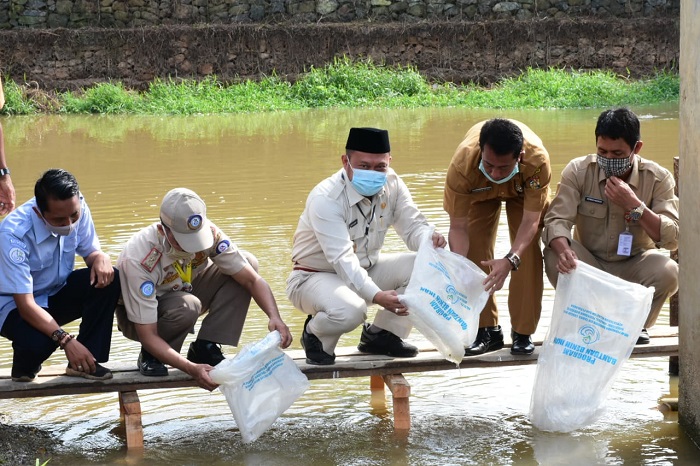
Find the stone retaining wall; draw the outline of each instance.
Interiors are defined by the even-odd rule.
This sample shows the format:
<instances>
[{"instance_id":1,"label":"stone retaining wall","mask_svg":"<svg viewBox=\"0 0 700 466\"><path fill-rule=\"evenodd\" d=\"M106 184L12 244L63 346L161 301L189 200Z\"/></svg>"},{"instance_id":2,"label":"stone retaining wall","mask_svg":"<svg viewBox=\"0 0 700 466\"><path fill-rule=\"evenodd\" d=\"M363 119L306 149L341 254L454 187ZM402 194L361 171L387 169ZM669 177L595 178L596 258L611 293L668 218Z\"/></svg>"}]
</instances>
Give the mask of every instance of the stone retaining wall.
<instances>
[{"instance_id":1,"label":"stone retaining wall","mask_svg":"<svg viewBox=\"0 0 700 466\"><path fill-rule=\"evenodd\" d=\"M677 70L679 50L679 18L634 18L630 19L588 19L572 20L538 19L517 21L503 20L480 22L427 22L408 24L325 24L166 26L154 28L117 29L53 29L0 31L0 67L3 74L19 81L35 82L41 88L70 89L108 80L118 80L130 87L142 87L156 77L184 77L197 79L214 74L225 81L259 77L274 73L292 79L312 66L322 67L336 57L371 58L377 63L412 65L428 78L439 81L491 83L505 76L517 75L527 68L567 67L575 69L608 69L633 78L650 74L663 69Z\"/></svg>"},{"instance_id":2,"label":"stone retaining wall","mask_svg":"<svg viewBox=\"0 0 700 466\"><path fill-rule=\"evenodd\" d=\"M72 28L95 27L125 28L170 25L297 22L304 23L333 22L412 22L424 20L476 21L480 20L548 18L560 19L582 17L623 18L671 16L677 18L680 13L680 0L405 0L0 0L0 29L33 28Z\"/></svg>"}]
</instances>

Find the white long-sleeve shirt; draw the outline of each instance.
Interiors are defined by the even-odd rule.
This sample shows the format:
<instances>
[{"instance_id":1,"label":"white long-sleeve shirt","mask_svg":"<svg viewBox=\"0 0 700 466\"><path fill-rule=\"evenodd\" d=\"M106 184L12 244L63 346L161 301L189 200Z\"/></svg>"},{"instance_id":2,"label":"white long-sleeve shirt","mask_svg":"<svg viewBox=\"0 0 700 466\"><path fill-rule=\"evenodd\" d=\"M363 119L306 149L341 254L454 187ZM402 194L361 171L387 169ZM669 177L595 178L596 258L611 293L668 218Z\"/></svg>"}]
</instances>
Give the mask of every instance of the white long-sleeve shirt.
<instances>
[{"instance_id":1,"label":"white long-sleeve shirt","mask_svg":"<svg viewBox=\"0 0 700 466\"><path fill-rule=\"evenodd\" d=\"M414 203L406 185L392 169L388 170L386 183L380 192L368 199L356 191L348 180L345 170L340 170L317 185L308 196L305 208L301 216L293 239L292 260L295 266L316 271L335 272L364 299L369 303L380 289L368 275L366 270L377 262L388 228L392 226L411 251L418 249L422 236L432 228Z\"/></svg>"}]
</instances>

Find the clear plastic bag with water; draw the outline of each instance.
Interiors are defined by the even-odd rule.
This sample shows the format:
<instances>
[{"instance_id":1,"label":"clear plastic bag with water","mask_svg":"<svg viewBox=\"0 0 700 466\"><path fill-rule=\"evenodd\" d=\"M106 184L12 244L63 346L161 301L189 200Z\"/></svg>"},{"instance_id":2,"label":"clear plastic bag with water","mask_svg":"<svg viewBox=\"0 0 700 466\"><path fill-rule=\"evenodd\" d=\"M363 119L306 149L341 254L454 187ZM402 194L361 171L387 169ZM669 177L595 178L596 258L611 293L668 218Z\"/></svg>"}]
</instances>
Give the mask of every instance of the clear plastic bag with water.
<instances>
[{"instance_id":1,"label":"clear plastic bag with water","mask_svg":"<svg viewBox=\"0 0 700 466\"><path fill-rule=\"evenodd\" d=\"M577 266L571 273L559 275L556 290L551 324L539 354L530 408L530 419L534 426L545 431L568 432L587 426L599 418L604 412L605 399L623 364L629 357L635 345L651 307L654 288L628 282L577 260Z\"/></svg>"},{"instance_id":2,"label":"clear plastic bag with water","mask_svg":"<svg viewBox=\"0 0 700 466\"><path fill-rule=\"evenodd\" d=\"M308 388L310 384L307 378L290 357L280 349L281 335L275 330L258 342L244 346L237 355L221 362L210 372L210 379L219 384L219 390L224 394L245 443L253 442L269 428L281 414L289 408Z\"/></svg>"},{"instance_id":3,"label":"clear plastic bag with water","mask_svg":"<svg viewBox=\"0 0 700 466\"><path fill-rule=\"evenodd\" d=\"M409 309L409 316L415 328L424 335L447 360L459 364L464 356L464 349L474 342L478 329L479 315L489 297L482 283L486 276L473 262L458 254L432 246L432 231L424 237L417 253L411 277L404 294L400 296L400 301Z\"/></svg>"}]
</instances>

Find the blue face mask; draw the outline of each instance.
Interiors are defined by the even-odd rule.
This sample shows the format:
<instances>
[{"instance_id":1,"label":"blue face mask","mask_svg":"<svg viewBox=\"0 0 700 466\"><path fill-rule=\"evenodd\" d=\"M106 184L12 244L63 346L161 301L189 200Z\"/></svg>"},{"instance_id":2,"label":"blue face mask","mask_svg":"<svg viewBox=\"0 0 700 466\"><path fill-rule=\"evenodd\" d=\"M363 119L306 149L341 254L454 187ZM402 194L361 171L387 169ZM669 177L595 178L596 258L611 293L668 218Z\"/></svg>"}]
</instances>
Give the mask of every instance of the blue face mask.
<instances>
[{"instance_id":1,"label":"blue face mask","mask_svg":"<svg viewBox=\"0 0 700 466\"><path fill-rule=\"evenodd\" d=\"M352 168L353 175L351 183L357 192L364 196L370 197L379 192L386 183L387 175L386 173L373 170L367 170Z\"/></svg>"},{"instance_id":2,"label":"blue face mask","mask_svg":"<svg viewBox=\"0 0 700 466\"><path fill-rule=\"evenodd\" d=\"M519 171L519 165L517 162L512 172L506 177L502 179L498 180L493 179L486 171L483 165L483 159L479 164L479 169L484 175L488 180L496 184L502 184L512 179Z\"/></svg>"}]
</instances>

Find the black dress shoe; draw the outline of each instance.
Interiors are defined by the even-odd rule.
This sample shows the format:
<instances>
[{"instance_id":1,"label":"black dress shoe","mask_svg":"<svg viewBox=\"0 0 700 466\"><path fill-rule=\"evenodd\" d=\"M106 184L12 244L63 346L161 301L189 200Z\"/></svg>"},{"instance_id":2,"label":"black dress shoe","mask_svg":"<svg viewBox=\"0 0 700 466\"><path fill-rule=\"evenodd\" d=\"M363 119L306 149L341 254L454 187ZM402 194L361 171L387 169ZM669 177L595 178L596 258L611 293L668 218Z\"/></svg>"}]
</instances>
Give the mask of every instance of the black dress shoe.
<instances>
[{"instance_id":1,"label":"black dress shoe","mask_svg":"<svg viewBox=\"0 0 700 466\"><path fill-rule=\"evenodd\" d=\"M465 356L469 356L478 355L501 349L504 345L504 339L502 329L500 325L493 327L484 327L478 329L477 336L473 344L469 347L465 349Z\"/></svg>"},{"instance_id":2,"label":"black dress shoe","mask_svg":"<svg viewBox=\"0 0 700 466\"><path fill-rule=\"evenodd\" d=\"M636 345L649 344L650 342L650 337L648 333L646 328L643 328L640 334L636 343Z\"/></svg>"},{"instance_id":3,"label":"black dress shoe","mask_svg":"<svg viewBox=\"0 0 700 466\"><path fill-rule=\"evenodd\" d=\"M198 364L207 364L211 366L215 366L226 358L223 355L219 344L207 340L197 339L190 344L187 355L187 359Z\"/></svg>"},{"instance_id":4,"label":"black dress shoe","mask_svg":"<svg viewBox=\"0 0 700 466\"><path fill-rule=\"evenodd\" d=\"M532 341L531 336L529 335L520 334L514 331L511 332L513 343L511 349L511 354L518 355L528 355L533 353L535 349L535 345Z\"/></svg>"},{"instance_id":5,"label":"black dress shoe","mask_svg":"<svg viewBox=\"0 0 700 466\"><path fill-rule=\"evenodd\" d=\"M145 376L168 376L168 370L166 366L152 355L142 348L139 354L137 363L140 373Z\"/></svg>"},{"instance_id":6,"label":"black dress shoe","mask_svg":"<svg viewBox=\"0 0 700 466\"><path fill-rule=\"evenodd\" d=\"M375 334L369 332L370 323L364 323L360 341L358 346L358 350L365 353L377 354L398 357L414 357L418 354L418 350L416 346L406 343L396 335L386 330L382 330Z\"/></svg>"},{"instance_id":7,"label":"black dress shoe","mask_svg":"<svg viewBox=\"0 0 700 466\"><path fill-rule=\"evenodd\" d=\"M335 361L335 354L329 354L324 351L322 343L316 336L307 331L307 326L313 317L309 315L304 324L301 341L302 347L304 348L306 356L306 363L314 365L332 365Z\"/></svg>"}]
</instances>

